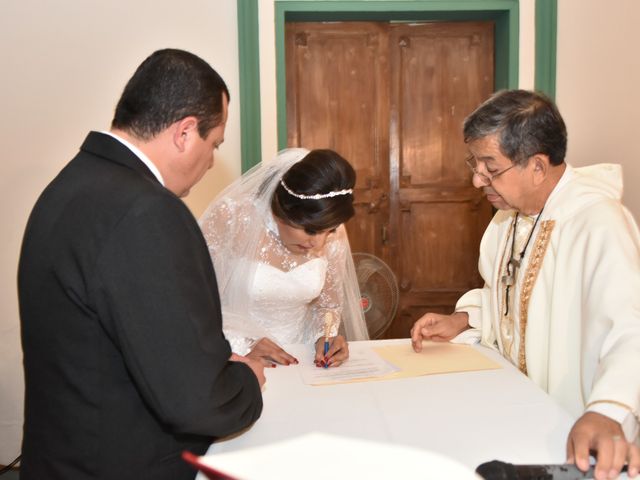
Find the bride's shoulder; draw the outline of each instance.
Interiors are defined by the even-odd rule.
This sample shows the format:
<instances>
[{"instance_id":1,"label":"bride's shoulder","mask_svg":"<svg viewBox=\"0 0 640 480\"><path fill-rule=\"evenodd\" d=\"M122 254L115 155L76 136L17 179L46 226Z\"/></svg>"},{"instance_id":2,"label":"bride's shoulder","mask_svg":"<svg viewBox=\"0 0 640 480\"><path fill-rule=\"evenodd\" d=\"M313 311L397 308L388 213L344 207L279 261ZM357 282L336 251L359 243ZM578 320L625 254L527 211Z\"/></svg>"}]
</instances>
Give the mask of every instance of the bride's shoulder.
<instances>
[{"instance_id":1,"label":"bride's shoulder","mask_svg":"<svg viewBox=\"0 0 640 480\"><path fill-rule=\"evenodd\" d=\"M343 251L348 248L348 239L346 231L344 225L340 225L337 229L328 236L325 245L325 251L328 256L332 256Z\"/></svg>"},{"instance_id":2,"label":"bride's shoulder","mask_svg":"<svg viewBox=\"0 0 640 480\"><path fill-rule=\"evenodd\" d=\"M205 214L205 218L212 218L219 219L230 218L237 219L241 216L255 214L255 206L247 199L237 199L226 197L218 198L210 205Z\"/></svg>"}]
</instances>

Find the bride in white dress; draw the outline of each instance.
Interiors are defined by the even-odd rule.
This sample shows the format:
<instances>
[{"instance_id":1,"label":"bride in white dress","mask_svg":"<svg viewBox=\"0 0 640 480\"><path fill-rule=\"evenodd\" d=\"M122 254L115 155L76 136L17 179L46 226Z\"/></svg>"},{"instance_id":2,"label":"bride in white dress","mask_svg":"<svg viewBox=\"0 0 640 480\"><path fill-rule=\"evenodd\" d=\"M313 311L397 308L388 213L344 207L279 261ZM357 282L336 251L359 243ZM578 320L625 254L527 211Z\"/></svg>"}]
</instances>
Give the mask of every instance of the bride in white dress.
<instances>
[{"instance_id":1,"label":"bride in white dress","mask_svg":"<svg viewBox=\"0 0 640 480\"><path fill-rule=\"evenodd\" d=\"M297 148L282 150L273 161L254 167L220 193L201 218L200 222L215 268L223 310L223 330L235 353L261 359L265 365L298 363L296 359L282 348L283 344L304 343L315 345L317 366L339 366L348 356L347 340L363 340L369 338L360 303L359 291L344 223L354 215L352 190L355 183L355 172L346 160L331 150L309 150ZM325 356L323 349L325 337L329 338L330 348Z\"/></svg>"}]
</instances>

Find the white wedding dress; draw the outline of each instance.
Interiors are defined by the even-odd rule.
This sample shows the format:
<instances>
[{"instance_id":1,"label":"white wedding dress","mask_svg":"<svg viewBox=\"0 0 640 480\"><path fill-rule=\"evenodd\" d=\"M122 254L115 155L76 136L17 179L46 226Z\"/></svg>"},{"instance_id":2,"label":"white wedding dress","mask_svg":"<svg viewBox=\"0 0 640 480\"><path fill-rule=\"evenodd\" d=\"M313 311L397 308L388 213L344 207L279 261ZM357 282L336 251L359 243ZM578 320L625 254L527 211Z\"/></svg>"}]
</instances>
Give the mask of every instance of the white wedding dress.
<instances>
[{"instance_id":1,"label":"white wedding dress","mask_svg":"<svg viewBox=\"0 0 640 480\"><path fill-rule=\"evenodd\" d=\"M222 307L224 333L235 353L246 355L257 341L266 337L279 344L302 343L311 344L327 333L332 336L343 333L349 341L369 339L360 302L360 294L346 231L343 224L329 235L322 250L303 254L293 253L282 244L271 209L273 194L283 175L293 164L301 160L310 151L303 149L287 149L278 153L274 161L257 165L221 192L204 213L199 222L214 265ZM328 312L332 320L327 332L325 321Z\"/></svg>"},{"instance_id":2,"label":"white wedding dress","mask_svg":"<svg viewBox=\"0 0 640 480\"><path fill-rule=\"evenodd\" d=\"M277 226L271 212L259 217L251 202L237 203L227 198L208 212L205 221L218 228L206 228L205 235L219 282L223 315L223 330L235 353L246 355L257 341L265 337L273 340L280 345L298 343L312 343L325 334L325 316L328 311L335 320L327 332L332 336L337 335L344 302L342 266L350 252L344 248L346 231L342 225L333 233L329 235L322 251L299 254L291 252L280 241ZM255 231L255 221L262 224L253 259L242 257L234 250L246 242L244 227L250 226Z\"/></svg>"},{"instance_id":3,"label":"white wedding dress","mask_svg":"<svg viewBox=\"0 0 640 480\"><path fill-rule=\"evenodd\" d=\"M251 291L249 312L252 318L263 328L280 344L313 342L322 332L314 328L309 328L308 310L313 301L320 296L324 285L327 266L327 258L314 258L288 271L283 271L276 267L263 263L257 265L254 281Z\"/></svg>"}]
</instances>

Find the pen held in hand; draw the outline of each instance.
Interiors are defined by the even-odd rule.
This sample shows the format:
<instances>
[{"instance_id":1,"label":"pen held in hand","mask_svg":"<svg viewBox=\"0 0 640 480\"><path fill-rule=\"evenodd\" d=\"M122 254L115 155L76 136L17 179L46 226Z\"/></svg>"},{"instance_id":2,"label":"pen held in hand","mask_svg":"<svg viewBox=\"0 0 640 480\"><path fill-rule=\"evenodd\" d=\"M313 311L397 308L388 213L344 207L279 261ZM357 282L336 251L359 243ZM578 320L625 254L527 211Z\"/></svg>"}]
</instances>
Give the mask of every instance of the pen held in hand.
<instances>
[{"instance_id":1,"label":"pen held in hand","mask_svg":"<svg viewBox=\"0 0 640 480\"><path fill-rule=\"evenodd\" d=\"M324 368L328 368L328 362L326 358L330 346L329 342L329 338L325 336L324 347L324 352L323 350L325 360L324 364Z\"/></svg>"},{"instance_id":2,"label":"pen held in hand","mask_svg":"<svg viewBox=\"0 0 640 480\"><path fill-rule=\"evenodd\" d=\"M326 312L324 318L324 347L323 351L324 357L324 363L323 367L328 369L328 361L327 356L330 346L329 340L333 319L331 312Z\"/></svg>"}]
</instances>

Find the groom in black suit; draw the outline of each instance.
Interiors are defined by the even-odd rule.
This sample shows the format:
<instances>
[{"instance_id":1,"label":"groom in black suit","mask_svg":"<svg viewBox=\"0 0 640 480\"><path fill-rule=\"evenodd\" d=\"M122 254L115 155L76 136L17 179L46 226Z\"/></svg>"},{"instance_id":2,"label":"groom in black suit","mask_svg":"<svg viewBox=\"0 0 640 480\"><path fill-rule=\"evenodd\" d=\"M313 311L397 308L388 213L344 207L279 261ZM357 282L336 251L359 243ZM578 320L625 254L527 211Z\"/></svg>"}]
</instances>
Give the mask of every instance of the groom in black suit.
<instances>
[{"instance_id":1,"label":"groom in black suit","mask_svg":"<svg viewBox=\"0 0 640 480\"><path fill-rule=\"evenodd\" d=\"M216 280L207 247L195 219L181 199L213 164L213 151L224 139L229 93L221 77L202 59L181 50L160 50L145 59L128 83L118 103L110 132L90 132L77 155L46 188L33 209L26 228L19 265L18 282L26 388L24 433L21 474L22 479L192 479L196 474L179 458L183 449L202 455L214 438L239 431L258 419L262 409L261 386L264 382L262 365L232 354L221 328L221 314Z\"/></svg>"}]
</instances>

